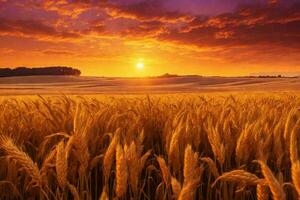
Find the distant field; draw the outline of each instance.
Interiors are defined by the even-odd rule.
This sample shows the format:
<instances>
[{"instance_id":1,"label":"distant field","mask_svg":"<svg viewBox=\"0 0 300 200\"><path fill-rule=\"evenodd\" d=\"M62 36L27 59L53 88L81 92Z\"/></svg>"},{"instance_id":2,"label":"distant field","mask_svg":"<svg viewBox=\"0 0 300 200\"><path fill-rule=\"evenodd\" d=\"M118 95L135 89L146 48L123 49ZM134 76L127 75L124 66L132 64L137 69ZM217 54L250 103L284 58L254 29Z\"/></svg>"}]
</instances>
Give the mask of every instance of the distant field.
<instances>
[{"instance_id":1,"label":"distant field","mask_svg":"<svg viewBox=\"0 0 300 200\"><path fill-rule=\"evenodd\" d=\"M147 92L151 93L178 92L211 92L234 91L296 91L300 90L300 78L236 78L214 77L186 77L164 78L112 78L90 77L58 76L31 76L29 77L12 77L0 78L0 94L3 95L30 94L55 94L59 93L72 94L82 94L121 93L140 93Z\"/></svg>"}]
</instances>

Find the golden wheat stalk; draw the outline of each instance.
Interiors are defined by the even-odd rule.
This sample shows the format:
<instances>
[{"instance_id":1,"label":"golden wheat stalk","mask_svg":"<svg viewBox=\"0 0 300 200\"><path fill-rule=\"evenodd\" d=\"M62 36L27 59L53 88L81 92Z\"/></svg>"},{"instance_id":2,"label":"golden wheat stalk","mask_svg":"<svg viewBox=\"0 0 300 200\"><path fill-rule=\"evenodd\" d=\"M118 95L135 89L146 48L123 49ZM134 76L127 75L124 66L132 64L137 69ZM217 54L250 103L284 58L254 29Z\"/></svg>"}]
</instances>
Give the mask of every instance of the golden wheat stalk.
<instances>
[{"instance_id":1,"label":"golden wheat stalk","mask_svg":"<svg viewBox=\"0 0 300 200\"><path fill-rule=\"evenodd\" d=\"M130 144L129 148L126 144L124 147L124 151L127 163L129 174L129 181L134 194L136 195L138 191L138 183L140 171L139 161L140 157L137 151L137 148L134 141Z\"/></svg>"},{"instance_id":2,"label":"golden wheat stalk","mask_svg":"<svg viewBox=\"0 0 300 200\"><path fill-rule=\"evenodd\" d=\"M184 170L183 168L184 176L184 180L187 181L195 179L195 175L199 174L198 173L198 172L194 170L196 170L198 166L198 161L199 157L198 153L193 152L191 145L189 145L185 148L184 161Z\"/></svg>"},{"instance_id":3,"label":"golden wheat stalk","mask_svg":"<svg viewBox=\"0 0 300 200\"><path fill-rule=\"evenodd\" d=\"M236 161L240 164L248 161L248 160L250 153L251 149L249 148L249 144L251 141L251 133L253 132L249 131L253 128L253 124L249 125L250 124L246 124L245 127L242 132L238 138L236 148Z\"/></svg>"},{"instance_id":4,"label":"golden wheat stalk","mask_svg":"<svg viewBox=\"0 0 300 200\"><path fill-rule=\"evenodd\" d=\"M195 181L188 181L190 182L186 182L183 186L179 195L178 200L193 200L195 197L195 193L194 193L198 183Z\"/></svg>"},{"instance_id":5,"label":"golden wheat stalk","mask_svg":"<svg viewBox=\"0 0 300 200\"><path fill-rule=\"evenodd\" d=\"M216 179L212 186L213 186L219 181L227 181L231 182L242 183L245 185L255 185L262 183L262 180L260 179L255 175L246 171L242 170L235 170L228 172L224 173Z\"/></svg>"},{"instance_id":6,"label":"golden wheat stalk","mask_svg":"<svg viewBox=\"0 0 300 200\"><path fill-rule=\"evenodd\" d=\"M299 119L296 124L292 131L290 139L290 152L291 168L292 180L299 197L300 199L300 162L298 152L298 135L300 131L300 119Z\"/></svg>"},{"instance_id":7,"label":"golden wheat stalk","mask_svg":"<svg viewBox=\"0 0 300 200\"><path fill-rule=\"evenodd\" d=\"M169 164L171 164L175 171L180 169L180 160L179 153L180 155L179 142L181 134L181 129L182 131L183 127L178 127L172 135L170 143L170 145L168 153Z\"/></svg>"},{"instance_id":8,"label":"golden wheat stalk","mask_svg":"<svg viewBox=\"0 0 300 200\"><path fill-rule=\"evenodd\" d=\"M117 145L116 156L116 191L117 197L121 198L121 197L125 195L127 190L127 182L128 176L127 165L123 149L121 145L119 144Z\"/></svg>"},{"instance_id":9,"label":"golden wheat stalk","mask_svg":"<svg viewBox=\"0 0 300 200\"><path fill-rule=\"evenodd\" d=\"M85 133L76 133L72 136L74 136L74 144L73 142L75 152L80 165L79 166L79 173L81 176L85 175L87 169L89 164L89 160L90 154L89 156L88 139Z\"/></svg>"},{"instance_id":10,"label":"golden wheat stalk","mask_svg":"<svg viewBox=\"0 0 300 200\"><path fill-rule=\"evenodd\" d=\"M256 188L257 200L269 200L269 192L268 187L263 184L258 184Z\"/></svg>"},{"instance_id":11,"label":"golden wheat stalk","mask_svg":"<svg viewBox=\"0 0 300 200\"><path fill-rule=\"evenodd\" d=\"M67 156L65 150L65 146L64 141L62 141L58 144L57 148L56 161L56 167L57 179L58 183L61 188L65 188L67 181L68 165Z\"/></svg>"},{"instance_id":12,"label":"golden wheat stalk","mask_svg":"<svg viewBox=\"0 0 300 200\"><path fill-rule=\"evenodd\" d=\"M215 162L210 158L208 157L204 157L200 159L201 161L205 162L208 166L211 172L215 178L219 177L219 174L218 169Z\"/></svg>"},{"instance_id":13,"label":"golden wheat stalk","mask_svg":"<svg viewBox=\"0 0 300 200\"><path fill-rule=\"evenodd\" d=\"M200 182L202 173L203 171L203 167L198 165L199 156L198 153L193 151L191 145L187 145L185 149L184 160L184 171L183 169L184 181L183 186L179 195L178 199L181 200L190 200L194 199L195 194L197 187Z\"/></svg>"},{"instance_id":14,"label":"golden wheat stalk","mask_svg":"<svg viewBox=\"0 0 300 200\"><path fill-rule=\"evenodd\" d=\"M266 164L262 161L256 161L260 164L262 172L270 189L274 199L277 200L284 200L286 199L286 195L282 187L278 181L274 176L272 172Z\"/></svg>"},{"instance_id":15,"label":"golden wheat stalk","mask_svg":"<svg viewBox=\"0 0 300 200\"><path fill-rule=\"evenodd\" d=\"M296 190L298 194L299 199L300 197L300 162L299 160L295 162L292 162L292 170L291 168L292 176L292 180Z\"/></svg>"},{"instance_id":16,"label":"golden wheat stalk","mask_svg":"<svg viewBox=\"0 0 300 200\"><path fill-rule=\"evenodd\" d=\"M7 156L7 158L16 162L20 165L22 170L24 170L31 179L31 183L29 185L37 186L42 187L42 181L39 169L36 163L34 163L32 159L23 151L16 146L11 138L3 136L1 136L0 139L0 148L4 150Z\"/></svg>"},{"instance_id":17,"label":"golden wheat stalk","mask_svg":"<svg viewBox=\"0 0 300 200\"><path fill-rule=\"evenodd\" d=\"M77 155L70 158L74 161L77 161L79 165L78 170L78 172L81 178L85 176L87 170L89 165L89 156L90 158L88 147L88 143L86 135L82 133L74 133L69 139L65 148L66 150L65 149L68 160L71 155Z\"/></svg>"},{"instance_id":18,"label":"golden wheat stalk","mask_svg":"<svg viewBox=\"0 0 300 200\"><path fill-rule=\"evenodd\" d=\"M111 167L115 157L116 148L118 143L119 143L119 137L118 130L114 135L112 140L106 151L103 161L103 171L105 179L105 183L107 183L110 175Z\"/></svg>"},{"instance_id":19,"label":"golden wheat stalk","mask_svg":"<svg viewBox=\"0 0 300 200\"><path fill-rule=\"evenodd\" d=\"M217 159L221 165L224 164L225 160L225 147L221 140L220 134L219 133L215 127L209 127L209 131L207 135L208 139L214 154Z\"/></svg>"},{"instance_id":20,"label":"golden wheat stalk","mask_svg":"<svg viewBox=\"0 0 300 200\"><path fill-rule=\"evenodd\" d=\"M172 177L171 178L171 184L175 199L177 199L179 196L182 188L181 184L176 178Z\"/></svg>"},{"instance_id":21,"label":"golden wheat stalk","mask_svg":"<svg viewBox=\"0 0 300 200\"><path fill-rule=\"evenodd\" d=\"M50 168L55 166L54 163L54 162L56 158L57 149L55 147L54 149L50 151L44 160L42 164L40 172L42 177L42 180L45 181L46 181L48 174Z\"/></svg>"},{"instance_id":22,"label":"golden wheat stalk","mask_svg":"<svg viewBox=\"0 0 300 200\"><path fill-rule=\"evenodd\" d=\"M162 157L158 156L156 159L160 167L161 172L162 174L163 180L167 187L170 185L171 177L170 172L168 166L167 166L165 161Z\"/></svg>"},{"instance_id":23,"label":"golden wheat stalk","mask_svg":"<svg viewBox=\"0 0 300 200\"><path fill-rule=\"evenodd\" d=\"M151 151L146 152L142 157L141 154L143 148L141 147L137 147L134 141L133 140L129 147L126 144L124 147L124 151L127 163L129 175L129 180L131 188L133 191L134 196L137 196L138 194L138 185L141 172L144 167L146 161L151 154Z\"/></svg>"},{"instance_id":24,"label":"golden wheat stalk","mask_svg":"<svg viewBox=\"0 0 300 200\"><path fill-rule=\"evenodd\" d=\"M296 108L293 109L292 108L288 114L284 128L284 137L289 143L290 139L290 134L293 128L294 122L295 124L298 118L299 114L299 113L298 109L294 109Z\"/></svg>"},{"instance_id":25,"label":"golden wheat stalk","mask_svg":"<svg viewBox=\"0 0 300 200\"><path fill-rule=\"evenodd\" d=\"M140 167L139 171L141 171L145 166L145 164L147 160L151 154L152 150L149 150L140 158L139 163L139 169Z\"/></svg>"}]
</instances>

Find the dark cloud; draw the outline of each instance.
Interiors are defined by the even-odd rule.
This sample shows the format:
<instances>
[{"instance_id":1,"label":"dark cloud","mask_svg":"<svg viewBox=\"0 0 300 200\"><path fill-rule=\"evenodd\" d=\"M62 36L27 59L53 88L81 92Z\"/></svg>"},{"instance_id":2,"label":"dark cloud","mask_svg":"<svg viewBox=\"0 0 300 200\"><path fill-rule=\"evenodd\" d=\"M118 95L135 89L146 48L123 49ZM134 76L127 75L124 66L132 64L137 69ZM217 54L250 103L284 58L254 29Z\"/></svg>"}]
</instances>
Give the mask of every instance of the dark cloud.
<instances>
[{"instance_id":1,"label":"dark cloud","mask_svg":"<svg viewBox=\"0 0 300 200\"><path fill-rule=\"evenodd\" d=\"M160 34L166 30L166 26L163 22L159 21L144 21L139 23L137 23L139 24L131 28L129 28L121 32L121 34L125 36L138 37L138 36L143 37L147 36L150 37L155 37L155 36Z\"/></svg>"},{"instance_id":2,"label":"dark cloud","mask_svg":"<svg viewBox=\"0 0 300 200\"><path fill-rule=\"evenodd\" d=\"M177 7L183 4L178 1L172 0L179 5L170 5L171 0L164 1L158 0L135 0L131 1L115 0L62 0L52 1L48 0L38 1L17 1L10 4L17 4L19 10L21 5L38 7L47 10L56 10L58 15L62 15L60 19L49 24L43 19L39 19L40 11L37 19L18 19L2 18L0 22L0 32L3 34L13 34L37 36L48 36L64 38L75 38L80 37L80 34L87 37L90 33L102 35L113 35L137 37L138 36L153 37L159 40L165 40L201 46L244 45L250 45L254 42L259 43L273 43L279 45L289 45L295 41L299 40L300 3L293 0L286 1L274 0L237 1L234 5L237 7L235 11L230 10L226 13L214 16L208 16L200 14L188 13L183 9ZM188 0L187 4L198 6L204 4L193 0ZM225 9L230 3L226 0L218 7ZM9 5L10 1L5 4ZM107 12L106 16L103 12Z\"/></svg>"},{"instance_id":3,"label":"dark cloud","mask_svg":"<svg viewBox=\"0 0 300 200\"><path fill-rule=\"evenodd\" d=\"M112 3L105 5L107 6L107 10L111 15L129 17L135 18L140 20L149 21L157 20L166 21L171 21L186 20L190 18L190 17L178 11L170 11L165 7L164 2L165 1L157 0L149 0L145 1L140 1L135 3L129 4L120 4Z\"/></svg>"},{"instance_id":4,"label":"dark cloud","mask_svg":"<svg viewBox=\"0 0 300 200\"><path fill-rule=\"evenodd\" d=\"M296 58L300 56L300 4L296 3L287 5L282 5L279 1L263 5L260 4L247 6L240 6L236 11L215 16L197 16L190 22L181 27L177 28L169 29L156 36L157 40L171 42L180 45L188 45L202 49L215 49L215 50L203 52L199 54L199 58L203 57L211 58L213 63L213 58L218 58L222 60L236 65L241 64L254 65L263 63L267 66L274 64L274 58L276 58L276 65L287 66L289 63L296 67L300 62Z\"/></svg>"},{"instance_id":5,"label":"dark cloud","mask_svg":"<svg viewBox=\"0 0 300 200\"><path fill-rule=\"evenodd\" d=\"M70 31L61 31L52 26L44 24L43 22L35 20L12 20L5 18L1 18L0 21L0 35L23 35L33 37L43 36L47 36L61 38L77 38L81 36L77 33Z\"/></svg>"},{"instance_id":6,"label":"dark cloud","mask_svg":"<svg viewBox=\"0 0 300 200\"><path fill-rule=\"evenodd\" d=\"M262 6L258 5L249 7L243 7L232 13L228 13L213 17L207 17L201 16L196 18L186 26L186 29L182 30L179 29L167 32L159 36L159 39L179 42L189 44L197 45L201 47L208 46L222 46L227 47L243 45L261 44L265 44L281 46L297 46L293 44L300 42L300 4L296 4L285 8L278 5L273 5Z\"/></svg>"},{"instance_id":7,"label":"dark cloud","mask_svg":"<svg viewBox=\"0 0 300 200\"><path fill-rule=\"evenodd\" d=\"M139 20L148 21L156 20L171 21L185 20L190 19L190 16L180 12L173 9L170 10L169 8L165 6L165 2L160 0L145 0L133 1L103 0L59 0L55 1L49 0L45 0L38 3L32 3L32 5L38 7L43 8L46 10L53 10L57 12L62 15L77 16L91 9L97 9L101 11L105 10L108 14L114 17L120 18L121 17L139 19Z\"/></svg>"}]
</instances>

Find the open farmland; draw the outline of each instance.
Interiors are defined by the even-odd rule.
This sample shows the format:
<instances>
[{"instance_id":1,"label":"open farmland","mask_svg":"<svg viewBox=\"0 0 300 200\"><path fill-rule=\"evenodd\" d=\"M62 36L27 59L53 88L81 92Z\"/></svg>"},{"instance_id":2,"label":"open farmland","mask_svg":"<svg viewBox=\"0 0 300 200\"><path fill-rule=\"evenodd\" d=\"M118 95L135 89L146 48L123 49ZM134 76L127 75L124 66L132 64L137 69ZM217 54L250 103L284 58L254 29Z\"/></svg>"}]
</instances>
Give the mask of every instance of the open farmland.
<instances>
[{"instance_id":1,"label":"open farmland","mask_svg":"<svg viewBox=\"0 0 300 200\"><path fill-rule=\"evenodd\" d=\"M183 76L164 78L134 78L90 77L58 76L30 76L26 77L10 77L0 78L0 95L12 95L45 94L57 94L61 93L66 94L126 94L149 93L173 93L206 92L225 92L230 91L243 92L256 91L263 92L268 91L272 92L277 91L300 91L300 78L265 78L229 77L212 77L190 76Z\"/></svg>"},{"instance_id":2,"label":"open farmland","mask_svg":"<svg viewBox=\"0 0 300 200\"><path fill-rule=\"evenodd\" d=\"M0 174L0 199L127 199L176 199L185 200L194 199L225 200L234 199L238 200L247 199L297 199L300 194L300 171L299 144L300 122L300 96L291 93L237 94L221 93L223 94L149 95L140 95L60 96L0 97L0 153L1 157Z\"/></svg>"}]
</instances>

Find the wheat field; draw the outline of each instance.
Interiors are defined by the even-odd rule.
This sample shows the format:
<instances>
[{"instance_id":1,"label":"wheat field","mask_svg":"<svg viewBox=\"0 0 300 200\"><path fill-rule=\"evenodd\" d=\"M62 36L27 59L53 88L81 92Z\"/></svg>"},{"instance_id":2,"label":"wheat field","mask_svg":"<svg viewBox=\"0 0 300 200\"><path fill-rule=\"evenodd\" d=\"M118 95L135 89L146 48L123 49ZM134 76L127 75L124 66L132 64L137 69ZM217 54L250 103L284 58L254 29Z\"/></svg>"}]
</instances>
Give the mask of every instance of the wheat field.
<instances>
[{"instance_id":1,"label":"wheat field","mask_svg":"<svg viewBox=\"0 0 300 200\"><path fill-rule=\"evenodd\" d=\"M288 93L251 94L222 94L135 95L66 96L38 96L0 97L0 199L66 199L85 200L97 199L101 200L112 199L171 199L188 200L192 199L225 200L257 199L262 200L274 199L279 200L300 198L300 160L299 156L300 120L300 95Z\"/></svg>"}]
</instances>

